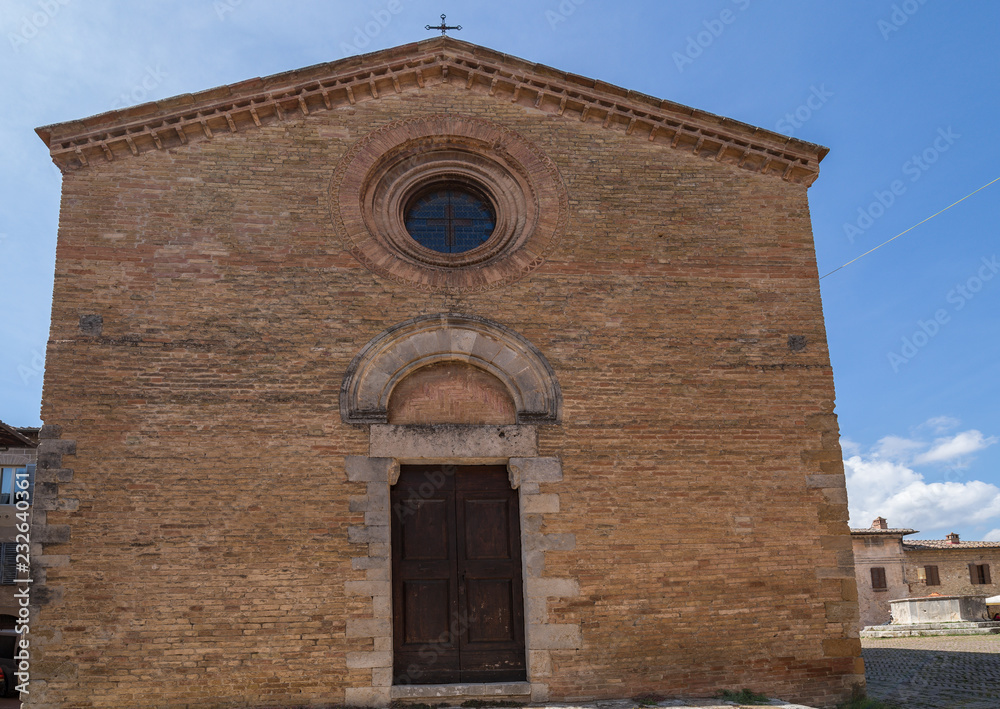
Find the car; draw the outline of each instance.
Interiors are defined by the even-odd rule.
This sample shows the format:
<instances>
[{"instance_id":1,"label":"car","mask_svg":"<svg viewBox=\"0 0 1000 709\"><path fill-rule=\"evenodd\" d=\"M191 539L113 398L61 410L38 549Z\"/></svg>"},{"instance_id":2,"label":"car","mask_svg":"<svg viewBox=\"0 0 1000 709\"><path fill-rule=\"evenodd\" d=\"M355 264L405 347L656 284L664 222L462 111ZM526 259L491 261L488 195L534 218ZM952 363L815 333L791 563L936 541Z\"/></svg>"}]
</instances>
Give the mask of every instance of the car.
<instances>
[{"instance_id":1,"label":"car","mask_svg":"<svg viewBox=\"0 0 1000 709\"><path fill-rule=\"evenodd\" d=\"M15 688L18 683L15 673L16 673L17 661L13 658L20 636L12 627L0 629L0 670L2 670L2 682L0 682L0 697L15 697L19 694Z\"/></svg>"},{"instance_id":2,"label":"car","mask_svg":"<svg viewBox=\"0 0 1000 709\"><path fill-rule=\"evenodd\" d=\"M17 684L17 680L15 675L16 669L16 662L12 659L0 657L0 675L2 675L2 680L0 680L0 696L5 697L16 697L18 693L15 688Z\"/></svg>"}]
</instances>

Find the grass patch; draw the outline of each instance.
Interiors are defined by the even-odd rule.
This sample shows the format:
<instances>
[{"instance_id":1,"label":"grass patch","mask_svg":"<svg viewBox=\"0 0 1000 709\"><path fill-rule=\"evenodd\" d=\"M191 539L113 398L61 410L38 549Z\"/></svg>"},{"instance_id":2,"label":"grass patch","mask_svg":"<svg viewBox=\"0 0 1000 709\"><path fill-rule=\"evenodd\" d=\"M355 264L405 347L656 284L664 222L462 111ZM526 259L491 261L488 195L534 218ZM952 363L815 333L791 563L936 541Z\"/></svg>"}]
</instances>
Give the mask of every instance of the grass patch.
<instances>
[{"instance_id":1,"label":"grass patch","mask_svg":"<svg viewBox=\"0 0 1000 709\"><path fill-rule=\"evenodd\" d=\"M656 706L663 698L656 695L640 695L642 696L633 697L632 700L638 707L649 707Z\"/></svg>"},{"instance_id":2,"label":"grass patch","mask_svg":"<svg viewBox=\"0 0 1000 709\"><path fill-rule=\"evenodd\" d=\"M723 700L735 702L746 705L768 705L770 700L765 695L756 693L745 688L738 691L724 690L717 696Z\"/></svg>"}]
</instances>

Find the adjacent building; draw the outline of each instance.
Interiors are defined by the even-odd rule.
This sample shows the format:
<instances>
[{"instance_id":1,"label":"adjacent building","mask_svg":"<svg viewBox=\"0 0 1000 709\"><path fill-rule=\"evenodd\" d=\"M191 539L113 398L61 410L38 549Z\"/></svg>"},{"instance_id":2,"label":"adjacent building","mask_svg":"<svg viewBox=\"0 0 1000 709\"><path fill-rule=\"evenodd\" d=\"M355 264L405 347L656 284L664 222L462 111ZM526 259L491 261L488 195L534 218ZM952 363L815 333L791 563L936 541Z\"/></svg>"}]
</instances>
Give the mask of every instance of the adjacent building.
<instances>
[{"instance_id":1,"label":"adjacent building","mask_svg":"<svg viewBox=\"0 0 1000 709\"><path fill-rule=\"evenodd\" d=\"M30 536L26 533L31 514L30 503L33 492L37 455L39 429L30 427L11 427L0 420L0 658L12 658L14 653L15 633L14 629L21 607L15 595L16 591L15 578L28 578L28 568Z\"/></svg>"},{"instance_id":2,"label":"adjacent building","mask_svg":"<svg viewBox=\"0 0 1000 709\"><path fill-rule=\"evenodd\" d=\"M1000 592L992 577L1000 570L1000 542L961 541L958 534L951 533L944 540L904 540L906 536L918 533L915 529L889 527L885 518L878 517L869 528L851 528L853 543L860 610L861 627L890 623L890 600L920 597L935 594L947 596L968 595L992 597Z\"/></svg>"}]
</instances>

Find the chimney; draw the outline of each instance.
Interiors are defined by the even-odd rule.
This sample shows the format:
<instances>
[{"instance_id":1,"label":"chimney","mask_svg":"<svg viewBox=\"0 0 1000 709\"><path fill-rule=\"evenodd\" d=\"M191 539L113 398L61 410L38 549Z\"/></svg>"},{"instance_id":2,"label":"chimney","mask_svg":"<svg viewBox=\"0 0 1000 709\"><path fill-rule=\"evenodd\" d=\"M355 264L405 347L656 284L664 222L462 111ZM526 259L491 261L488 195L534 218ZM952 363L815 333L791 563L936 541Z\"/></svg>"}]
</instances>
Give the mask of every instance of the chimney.
<instances>
[{"instance_id":1,"label":"chimney","mask_svg":"<svg viewBox=\"0 0 1000 709\"><path fill-rule=\"evenodd\" d=\"M887 520L881 517L877 517L873 522L871 526L872 529L881 529L883 530L888 529Z\"/></svg>"},{"instance_id":2,"label":"chimney","mask_svg":"<svg viewBox=\"0 0 1000 709\"><path fill-rule=\"evenodd\" d=\"M951 533L947 535L947 541L952 544L958 544L960 541L959 535L956 533Z\"/></svg>"}]
</instances>

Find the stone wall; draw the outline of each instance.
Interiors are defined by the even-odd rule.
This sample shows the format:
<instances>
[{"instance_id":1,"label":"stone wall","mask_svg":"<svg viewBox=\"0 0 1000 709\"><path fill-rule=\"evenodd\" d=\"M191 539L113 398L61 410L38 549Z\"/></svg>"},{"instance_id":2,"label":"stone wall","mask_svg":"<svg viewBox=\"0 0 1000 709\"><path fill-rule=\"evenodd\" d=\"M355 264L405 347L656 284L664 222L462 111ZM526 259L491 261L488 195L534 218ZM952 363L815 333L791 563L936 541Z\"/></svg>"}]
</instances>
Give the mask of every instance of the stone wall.
<instances>
[{"instance_id":1,"label":"stone wall","mask_svg":"<svg viewBox=\"0 0 1000 709\"><path fill-rule=\"evenodd\" d=\"M916 597L937 593L943 595L962 595L991 596L1000 595L1000 548L959 548L952 549L907 549L905 554L906 578L908 585L909 596ZM968 567L970 563L990 565L991 584L972 584ZM919 579L919 570L928 565L937 566L940 583L938 586L928 586L925 580Z\"/></svg>"},{"instance_id":2,"label":"stone wall","mask_svg":"<svg viewBox=\"0 0 1000 709\"><path fill-rule=\"evenodd\" d=\"M661 694L705 696L740 687L819 705L834 704L862 682L856 594L841 455L805 187L603 126L598 115L573 120L457 83L430 83L422 91L383 91L375 101L212 137L210 141L92 164L65 174L43 412L51 449L37 559L43 571L30 706L231 707L386 701L385 540L377 520L389 485L386 468L377 480L362 461L408 458L392 449L395 433L343 422L338 404L344 374L363 346L380 333L420 315L461 312L503 324L543 352L561 389L561 419L538 424L530 454L512 448L480 457L536 460L540 477L521 481L522 533L532 553L529 599L529 681L549 700ZM353 256L331 218L334 171L358 139L402 118L430 115L469 116L501 125L548 158L569 200L565 223L547 256L518 278L488 290L421 289L372 272Z\"/></svg>"}]
</instances>

